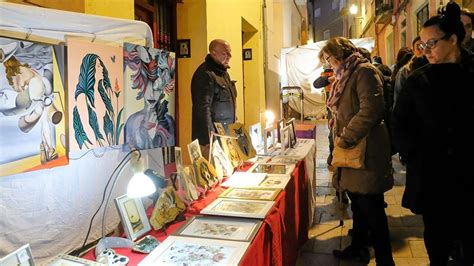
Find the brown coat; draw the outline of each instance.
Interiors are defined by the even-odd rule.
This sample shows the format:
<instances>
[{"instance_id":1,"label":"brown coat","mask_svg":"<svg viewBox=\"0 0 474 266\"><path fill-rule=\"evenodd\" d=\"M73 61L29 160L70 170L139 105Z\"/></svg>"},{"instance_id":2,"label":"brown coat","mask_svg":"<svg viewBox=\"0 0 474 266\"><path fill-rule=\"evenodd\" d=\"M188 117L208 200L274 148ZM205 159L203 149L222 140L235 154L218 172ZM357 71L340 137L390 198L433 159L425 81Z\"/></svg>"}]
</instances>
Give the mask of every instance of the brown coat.
<instances>
[{"instance_id":1,"label":"brown coat","mask_svg":"<svg viewBox=\"0 0 474 266\"><path fill-rule=\"evenodd\" d=\"M336 188L354 193L369 194L380 194L392 188L393 184L390 149L391 149L388 131L383 121L385 110L383 94L383 84L381 78L373 65L369 63L361 63L354 70L347 82L344 90L339 101L337 116L335 116L334 132L333 136L341 136L341 142L334 144L346 148L352 146L359 142L364 136L368 135L364 169L341 168L336 173L333 183Z\"/></svg>"}]
</instances>

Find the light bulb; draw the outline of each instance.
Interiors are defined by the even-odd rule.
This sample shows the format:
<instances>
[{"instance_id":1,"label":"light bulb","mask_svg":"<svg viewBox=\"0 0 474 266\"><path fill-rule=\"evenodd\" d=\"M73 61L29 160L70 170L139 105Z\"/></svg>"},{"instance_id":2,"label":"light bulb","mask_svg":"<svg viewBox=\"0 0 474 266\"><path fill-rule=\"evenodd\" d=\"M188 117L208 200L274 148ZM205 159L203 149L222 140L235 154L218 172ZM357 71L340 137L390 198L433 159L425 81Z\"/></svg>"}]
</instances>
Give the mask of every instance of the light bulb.
<instances>
[{"instance_id":1,"label":"light bulb","mask_svg":"<svg viewBox=\"0 0 474 266\"><path fill-rule=\"evenodd\" d=\"M144 197L150 195L156 191L155 185L151 179L143 173L135 173L129 182L129 183L127 187L127 196L130 198L137 198Z\"/></svg>"}]
</instances>

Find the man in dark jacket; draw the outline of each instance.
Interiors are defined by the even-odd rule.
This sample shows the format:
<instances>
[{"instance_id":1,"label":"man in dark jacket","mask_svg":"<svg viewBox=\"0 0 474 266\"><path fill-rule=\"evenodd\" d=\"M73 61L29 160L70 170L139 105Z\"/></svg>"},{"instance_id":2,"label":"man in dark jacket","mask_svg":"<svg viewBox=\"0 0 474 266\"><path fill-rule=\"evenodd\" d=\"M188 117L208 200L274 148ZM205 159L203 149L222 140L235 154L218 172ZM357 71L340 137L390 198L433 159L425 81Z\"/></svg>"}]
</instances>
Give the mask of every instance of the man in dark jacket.
<instances>
[{"instance_id":1,"label":"man in dark jacket","mask_svg":"<svg viewBox=\"0 0 474 266\"><path fill-rule=\"evenodd\" d=\"M230 46L228 42L220 39L212 40L209 46L209 53L206 57L204 62L198 67L193 76L191 84L192 104L192 140L198 138L200 145L206 146L210 143L209 138L209 132L215 131L214 122L222 123L226 131L228 130L228 125L235 122L236 104L236 88L227 71L229 67L229 61L232 56Z\"/></svg>"}]
</instances>

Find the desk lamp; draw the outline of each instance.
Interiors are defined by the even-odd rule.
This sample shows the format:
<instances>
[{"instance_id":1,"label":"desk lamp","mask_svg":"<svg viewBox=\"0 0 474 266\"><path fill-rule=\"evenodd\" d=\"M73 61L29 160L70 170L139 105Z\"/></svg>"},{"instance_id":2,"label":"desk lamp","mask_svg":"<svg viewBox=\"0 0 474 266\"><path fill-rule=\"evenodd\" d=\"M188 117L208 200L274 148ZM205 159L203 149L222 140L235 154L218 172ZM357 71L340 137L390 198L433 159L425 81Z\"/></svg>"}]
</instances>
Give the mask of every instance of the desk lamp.
<instances>
[{"instance_id":1,"label":"desk lamp","mask_svg":"<svg viewBox=\"0 0 474 266\"><path fill-rule=\"evenodd\" d=\"M105 237L105 224L107 207L112 193L118 180L120 179L122 172L127 164L130 163L134 174L128 184L127 189L127 197L134 198L144 197L154 193L156 190L154 183L149 176L152 171L146 171L147 175L144 174L144 170L143 161L141 160L141 154L139 150L132 150L127 154L112 173L106 185L105 191L106 191L111 180L113 180L112 186L108 194L103 213L102 226L102 236L97 245L95 251L96 257L108 248L132 247L134 243L129 239L118 237ZM102 202L102 204L105 197L105 192Z\"/></svg>"}]
</instances>

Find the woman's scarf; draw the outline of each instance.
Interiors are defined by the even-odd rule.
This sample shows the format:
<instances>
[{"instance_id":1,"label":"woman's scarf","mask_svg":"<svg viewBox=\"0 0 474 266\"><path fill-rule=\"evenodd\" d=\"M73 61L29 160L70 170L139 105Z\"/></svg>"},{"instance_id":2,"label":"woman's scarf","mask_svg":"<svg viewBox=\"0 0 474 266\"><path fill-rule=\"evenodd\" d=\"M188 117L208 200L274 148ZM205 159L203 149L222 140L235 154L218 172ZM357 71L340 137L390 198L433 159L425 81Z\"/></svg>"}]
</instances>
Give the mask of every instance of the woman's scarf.
<instances>
[{"instance_id":1,"label":"woman's scarf","mask_svg":"<svg viewBox=\"0 0 474 266\"><path fill-rule=\"evenodd\" d=\"M356 52L345 59L337 69L335 69L335 80L334 82L328 98L327 103L328 108L332 111L333 115L333 120L335 116L336 117L338 106L339 101L342 94L350 77L357 65L361 63L368 62L368 60L364 58L357 52ZM334 121L330 121L331 128Z\"/></svg>"}]
</instances>

